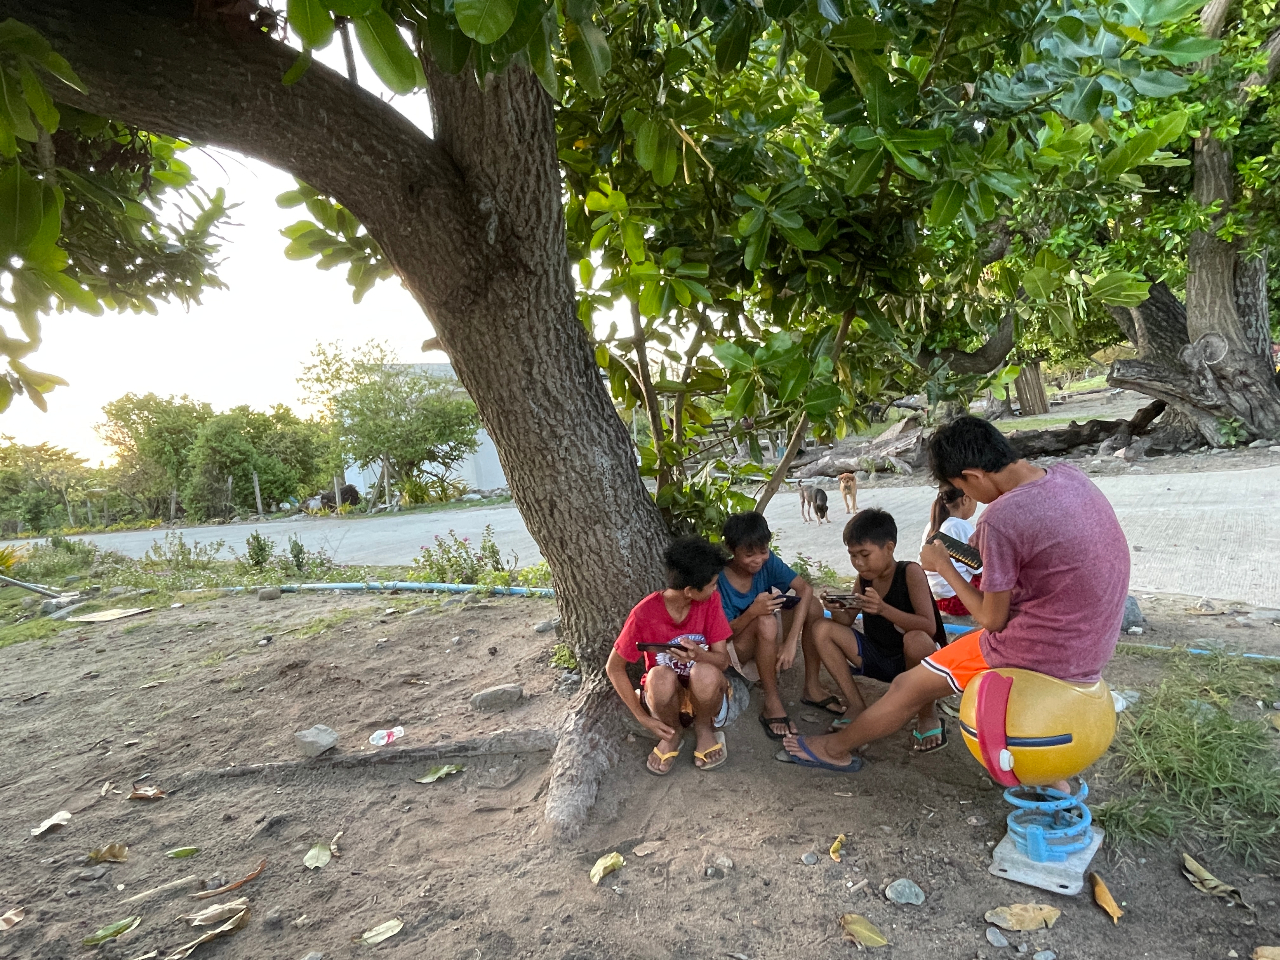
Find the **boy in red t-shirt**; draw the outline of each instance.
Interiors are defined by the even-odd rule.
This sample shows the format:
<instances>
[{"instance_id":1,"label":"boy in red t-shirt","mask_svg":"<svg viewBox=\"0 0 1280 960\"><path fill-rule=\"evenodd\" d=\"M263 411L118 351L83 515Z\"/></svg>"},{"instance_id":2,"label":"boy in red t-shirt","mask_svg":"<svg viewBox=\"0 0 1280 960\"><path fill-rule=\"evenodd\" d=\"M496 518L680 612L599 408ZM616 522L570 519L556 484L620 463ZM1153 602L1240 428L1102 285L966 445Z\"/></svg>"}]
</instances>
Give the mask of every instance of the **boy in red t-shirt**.
<instances>
[{"instance_id":1,"label":"boy in red t-shirt","mask_svg":"<svg viewBox=\"0 0 1280 960\"><path fill-rule=\"evenodd\" d=\"M632 609L604 668L617 693L638 721L660 739L646 761L648 772L661 777L669 773L683 745L682 726L692 725L696 734L695 765L704 771L716 768L728 758L723 733L717 730L727 717L730 688L724 673L730 664L726 642L732 634L717 593L718 576L727 561L723 553L701 537L691 536L675 540L664 553L668 587L645 598ZM646 663L640 690L634 690L625 665L640 661L642 652ZM637 644L661 644L668 649L639 649Z\"/></svg>"}]
</instances>

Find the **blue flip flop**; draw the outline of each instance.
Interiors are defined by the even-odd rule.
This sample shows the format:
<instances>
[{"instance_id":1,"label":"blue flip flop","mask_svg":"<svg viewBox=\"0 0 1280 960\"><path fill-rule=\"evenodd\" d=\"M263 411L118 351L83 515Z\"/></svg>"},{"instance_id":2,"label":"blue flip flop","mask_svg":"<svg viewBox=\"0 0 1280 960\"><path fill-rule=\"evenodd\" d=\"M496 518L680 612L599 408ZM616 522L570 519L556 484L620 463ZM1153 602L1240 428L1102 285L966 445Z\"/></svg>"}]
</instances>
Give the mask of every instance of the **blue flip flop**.
<instances>
[{"instance_id":1,"label":"blue flip flop","mask_svg":"<svg viewBox=\"0 0 1280 960\"><path fill-rule=\"evenodd\" d=\"M826 770L839 773L854 773L859 771L863 765L863 759L855 754L848 765L832 764L817 757L808 747L803 736L797 736L797 742L808 758L794 756L786 751L781 751L777 758L781 760L781 753L787 753L790 762L805 767Z\"/></svg>"}]
</instances>

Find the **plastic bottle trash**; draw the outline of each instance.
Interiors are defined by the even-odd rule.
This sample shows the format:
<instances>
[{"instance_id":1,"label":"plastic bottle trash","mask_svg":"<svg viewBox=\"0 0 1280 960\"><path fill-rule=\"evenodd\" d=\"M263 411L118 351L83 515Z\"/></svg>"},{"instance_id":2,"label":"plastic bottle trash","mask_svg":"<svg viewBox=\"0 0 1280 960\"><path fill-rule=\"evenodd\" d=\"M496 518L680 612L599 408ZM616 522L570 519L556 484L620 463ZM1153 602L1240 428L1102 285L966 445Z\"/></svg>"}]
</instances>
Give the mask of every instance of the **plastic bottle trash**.
<instances>
[{"instance_id":1,"label":"plastic bottle trash","mask_svg":"<svg viewBox=\"0 0 1280 960\"><path fill-rule=\"evenodd\" d=\"M379 730L370 736L369 743L374 746L384 746L404 736L404 729L400 725L389 730Z\"/></svg>"}]
</instances>

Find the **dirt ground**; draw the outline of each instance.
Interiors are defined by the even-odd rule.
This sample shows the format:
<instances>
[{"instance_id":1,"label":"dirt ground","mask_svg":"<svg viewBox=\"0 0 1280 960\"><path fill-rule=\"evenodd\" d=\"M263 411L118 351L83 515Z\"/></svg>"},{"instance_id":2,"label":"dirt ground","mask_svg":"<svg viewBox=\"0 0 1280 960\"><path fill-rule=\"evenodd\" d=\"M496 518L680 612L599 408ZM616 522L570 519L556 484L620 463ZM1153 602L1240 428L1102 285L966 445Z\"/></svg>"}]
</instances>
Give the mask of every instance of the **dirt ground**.
<instances>
[{"instance_id":1,"label":"dirt ground","mask_svg":"<svg viewBox=\"0 0 1280 960\"><path fill-rule=\"evenodd\" d=\"M399 597L289 595L273 604L242 596L203 600L110 624L71 627L55 638L0 649L0 913L22 905L26 917L0 938L0 958L163 957L198 935L176 919L194 906L189 885L131 905L124 899L187 875L215 885L240 879L266 859L261 877L211 903L247 895L253 913L242 931L196 948L193 957L298 960L317 950L325 958L666 958L846 958L857 951L838 934L838 916L856 911L877 924L892 943L878 955L903 958L1010 958L1052 949L1058 958L1246 958L1257 944L1280 944L1280 878L1215 857L1206 864L1258 907L1254 915L1197 892L1179 875L1179 848L1101 853L1095 863L1127 912L1117 927L1085 895L1064 897L1013 884L986 872L1008 808L956 736L939 754L913 756L906 731L868 748L865 770L854 776L827 775L779 763L754 717L760 697L727 732L730 760L716 772L699 773L686 754L668 779L645 775L643 738L624 744L624 761L606 777L586 831L572 844L549 842L539 827L550 754L546 751L462 757L463 773L429 784L413 782L439 761L352 765L374 730L402 725L404 750L441 748L504 728L554 728L571 699L549 658L555 635L532 630L555 612L550 602L514 598L448 606ZM1280 628L1228 614L1190 616L1193 598L1145 596L1144 644L1217 643L1280 656ZM984 911L1015 902L1050 903L1064 911L1054 929L1009 936L1012 946L997 950L985 939ZM300 761L292 733L321 722L339 732L338 759ZM1142 688L1158 680L1159 661L1121 654L1108 671L1114 688ZM483 686L522 683L527 697L506 713L476 713L467 702ZM880 893L887 881L912 878L927 894L924 906L896 906ZM99 948L80 945L95 929L133 914L144 918L134 931ZM826 721L797 701L799 669L786 677L788 705L804 731L817 732ZM341 831L340 856L316 871L302 865L307 849ZM593 888L587 872L600 854L623 853L627 866ZM351 938L396 917L405 927L377 947L358 945ZM85 864L90 848L127 843L127 863ZM142 777L169 793L159 800L127 800L130 784ZM59 809L72 812L69 825L35 838L30 830ZM840 832L849 837L842 864L825 853ZM1106 800L1110 784L1101 776L1090 778L1095 799ZM192 859L169 859L166 850L199 846ZM263 761L285 761L280 767L234 774Z\"/></svg>"}]
</instances>

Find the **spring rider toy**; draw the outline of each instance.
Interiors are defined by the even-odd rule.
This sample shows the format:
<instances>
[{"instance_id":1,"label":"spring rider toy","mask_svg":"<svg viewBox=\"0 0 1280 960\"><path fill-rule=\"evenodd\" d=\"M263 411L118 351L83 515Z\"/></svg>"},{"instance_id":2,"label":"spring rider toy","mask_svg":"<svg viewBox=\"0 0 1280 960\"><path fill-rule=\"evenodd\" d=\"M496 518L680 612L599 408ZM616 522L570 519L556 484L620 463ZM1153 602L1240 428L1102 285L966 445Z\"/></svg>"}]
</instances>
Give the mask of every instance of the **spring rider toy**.
<instances>
[{"instance_id":1,"label":"spring rider toy","mask_svg":"<svg viewBox=\"0 0 1280 960\"><path fill-rule=\"evenodd\" d=\"M1048 786L1080 774L1106 752L1116 730L1115 706L1108 686L1102 681L1087 685L1076 685L1025 669L995 668L978 675L966 688L960 705L960 724L965 744L995 782L1005 787L1004 797L1015 809L1007 817L1008 832L993 852L992 874L1069 896L1082 889L1085 871L1103 840L1103 831L1094 825L1085 800L1089 790L1082 778L1074 795Z\"/></svg>"}]
</instances>

